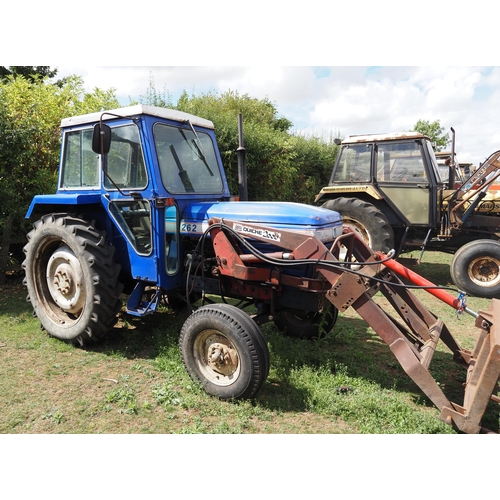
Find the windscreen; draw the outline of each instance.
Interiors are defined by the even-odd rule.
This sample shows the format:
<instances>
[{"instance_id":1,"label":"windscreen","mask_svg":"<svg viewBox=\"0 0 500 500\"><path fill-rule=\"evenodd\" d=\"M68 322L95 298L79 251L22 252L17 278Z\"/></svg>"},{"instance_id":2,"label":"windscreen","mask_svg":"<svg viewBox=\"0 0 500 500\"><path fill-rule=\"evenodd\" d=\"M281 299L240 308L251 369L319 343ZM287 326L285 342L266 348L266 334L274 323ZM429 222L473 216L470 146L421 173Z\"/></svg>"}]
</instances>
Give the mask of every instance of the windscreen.
<instances>
[{"instance_id":1,"label":"windscreen","mask_svg":"<svg viewBox=\"0 0 500 500\"><path fill-rule=\"evenodd\" d=\"M223 184L212 139L208 134L197 131L196 135L191 129L177 127L158 123L154 127L154 138L163 185L172 194L194 193L203 194L220 194L223 190Z\"/></svg>"}]
</instances>

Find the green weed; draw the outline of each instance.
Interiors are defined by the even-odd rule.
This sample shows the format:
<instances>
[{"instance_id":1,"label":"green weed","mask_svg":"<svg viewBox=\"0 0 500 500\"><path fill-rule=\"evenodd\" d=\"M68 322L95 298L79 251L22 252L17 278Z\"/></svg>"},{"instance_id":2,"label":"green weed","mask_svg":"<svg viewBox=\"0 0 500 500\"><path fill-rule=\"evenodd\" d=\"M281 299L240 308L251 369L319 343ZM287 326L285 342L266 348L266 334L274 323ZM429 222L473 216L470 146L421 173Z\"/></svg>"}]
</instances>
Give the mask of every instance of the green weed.
<instances>
[{"instance_id":1,"label":"green weed","mask_svg":"<svg viewBox=\"0 0 500 500\"><path fill-rule=\"evenodd\" d=\"M0 415L0 433L103 433L226 434L291 433L308 434L411 434L454 433L453 429L440 421L438 411L404 372L389 348L352 309L340 315L333 330L318 340L302 340L282 335L271 322L262 327L270 352L270 377L252 401L223 401L209 396L187 374L179 353L178 332L189 312L175 313L166 308L147 318L120 318L120 323L102 342L82 349L48 336L33 317L25 300L25 292L22 286L1 290L0 299L0 406L5 409ZM441 345L431 364L431 372L447 395L459 404L463 394L464 370L453 362L451 353ZM466 348L474 344L473 318L457 316L455 311L423 291L415 291L421 301L448 325L450 330ZM448 284L449 272L444 261L432 261L432 254L425 254L424 263L413 269L435 283ZM492 403L484 414L485 427L500 429L498 405ZM489 300L470 298L467 306L476 311L488 309Z\"/></svg>"}]
</instances>

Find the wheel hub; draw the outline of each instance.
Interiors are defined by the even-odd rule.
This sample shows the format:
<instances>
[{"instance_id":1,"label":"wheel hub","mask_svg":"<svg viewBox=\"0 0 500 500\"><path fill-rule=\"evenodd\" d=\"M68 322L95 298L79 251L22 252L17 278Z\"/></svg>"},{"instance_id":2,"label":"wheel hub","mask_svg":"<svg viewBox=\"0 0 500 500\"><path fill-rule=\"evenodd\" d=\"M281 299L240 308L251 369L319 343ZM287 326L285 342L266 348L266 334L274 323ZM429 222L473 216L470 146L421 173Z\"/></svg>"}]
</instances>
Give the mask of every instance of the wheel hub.
<instances>
[{"instance_id":1,"label":"wheel hub","mask_svg":"<svg viewBox=\"0 0 500 500\"><path fill-rule=\"evenodd\" d=\"M61 265L61 267L54 276L53 282L56 288L62 295L66 296L69 294L72 284L67 270L63 270Z\"/></svg>"},{"instance_id":2,"label":"wheel hub","mask_svg":"<svg viewBox=\"0 0 500 500\"><path fill-rule=\"evenodd\" d=\"M208 351L207 362L210 368L219 373L225 376L228 376L234 373L237 368L237 357L235 359L236 351L228 346L217 342L216 342L208 346Z\"/></svg>"},{"instance_id":3,"label":"wheel hub","mask_svg":"<svg viewBox=\"0 0 500 500\"><path fill-rule=\"evenodd\" d=\"M80 312L83 308L85 300L84 292L82 294L83 275L83 271L77 258L71 250L67 246L63 246L53 253L48 262L46 276L47 286L54 302L62 309L73 314Z\"/></svg>"},{"instance_id":4,"label":"wheel hub","mask_svg":"<svg viewBox=\"0 0 500 500\"><path fill-rule=\"evenodd\" d=\"M193 354L199 369L202 373L204 377L212 383L221 386L226 386L232 384L237 378L241 370L238 352L230 340L223 334L216 330L209 329L203 332L196 338L194 345Z\"/></svg>"},{"instance_id":5,"label":"wheel hub","mask_svg":"<svg viewBox=\"0 0 500 500\"><path fill-rule=\"evenodd\" d=\"M477 259L471 263L470 268L470 275L472 280L479 284L484 285L493 286L497 284L500 280L500 271L499 262L495 260L480 258L482 259Z\"/></svg>"}]
</instances>

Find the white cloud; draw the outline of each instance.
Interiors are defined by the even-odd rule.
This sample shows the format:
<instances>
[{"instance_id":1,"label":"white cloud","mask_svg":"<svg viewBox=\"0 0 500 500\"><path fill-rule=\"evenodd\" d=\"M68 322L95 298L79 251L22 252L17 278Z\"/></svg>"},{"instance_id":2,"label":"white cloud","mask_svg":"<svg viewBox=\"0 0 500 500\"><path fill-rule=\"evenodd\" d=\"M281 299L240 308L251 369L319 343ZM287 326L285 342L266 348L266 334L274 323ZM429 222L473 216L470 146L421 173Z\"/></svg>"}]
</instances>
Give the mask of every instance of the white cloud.
<instances>
[{"instance_id":1,"label":"white cloud","mask_svg":"<svg viewBox=\"0 0 500 500\"><path fill-rule=\"evenodd\" d=\"M276 104L279 113L293 121L295 130L311 133L342 135L410 130L419 119L439 120L447 133L453 126L457 135L457 152L463 161L480 162L500 148L498 133L500 126L500 67L386 66L375 67L345 66L316 68L312 66L278 66L268 64L260 66L77 66L59 67L59 77L72 73L82 76L88 90L98 87L115 89L123 105L128 104L130 97L135 98L146 94L150 79L154 78L155 88L159 91L167 91L175 101L182 90L197 94L210 91L224 92L229 89L258 98L268 98Z\"/></svg>"}]
</instances>

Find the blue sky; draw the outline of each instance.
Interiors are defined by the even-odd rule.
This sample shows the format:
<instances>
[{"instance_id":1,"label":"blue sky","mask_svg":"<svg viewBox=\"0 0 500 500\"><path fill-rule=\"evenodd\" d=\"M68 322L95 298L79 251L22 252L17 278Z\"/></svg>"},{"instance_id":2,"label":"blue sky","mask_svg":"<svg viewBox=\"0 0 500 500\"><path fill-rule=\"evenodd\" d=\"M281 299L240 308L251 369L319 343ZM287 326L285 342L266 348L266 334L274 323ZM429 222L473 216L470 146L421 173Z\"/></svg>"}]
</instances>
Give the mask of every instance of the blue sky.
<instances>
[{"instance_id":1,"label":"blue sky","mask_svg":"<svg viewBox=\"0 0 500 500\"><path fill-rule=\"evenodd\" d=\"M122 105L128 105L130 99L145 95L151 77L158 91L167 91L175 101L183 90L196 94L211 91L223 92L230 89L259 98L269 98L276 106L280 114L291 120L297 133L345 137L352 134L394 132L411 130L419 118L431 121L438 120L448 134L452 126L456 132L456 149L459 160L478 164L500 148L500 66L288 66L266 65L238 66L80 66L57 65L60 77L73 73L82 76L88 89L98 88L115 88Z\"/></svg>"},{"instance_id":2,"label":"blue sky","mask_svg":"<svg viewBox=\"0 0 500 500\"><path fill-rule=\"evenodd\" d=\"M22 26L15 22L4 23L0 36L4 65L42 64L60 68L59 76L74 73L82 76L88 88L115 88L122 103L127 105L129 98L145 94L151 75L158 90L167 89L174 99L183 91L199 93L211 90L221 92L229 89L274 102L279 112L293 122L297 132L307 134L342 135L411 130L418 119L438 120L447 132L452 126L456 131L457 152L460 160L478 163L500 148L500 60L495 49L498 45L496 31L489 26L487 14L493 12L490 1L476 0L473 6L446 0L419 0L418 5L407 8L395 0L336 2L313 0L300 4L254 0L251 4L224 0L157 3L143 0L135 11L113 3L90 0L63 25L52 12L65 8L61 0L48 0L42 4L33 4L27 17L24 4L9 4L4 10L9 19L22 19Z\"/></svg>"}]
</instances>

